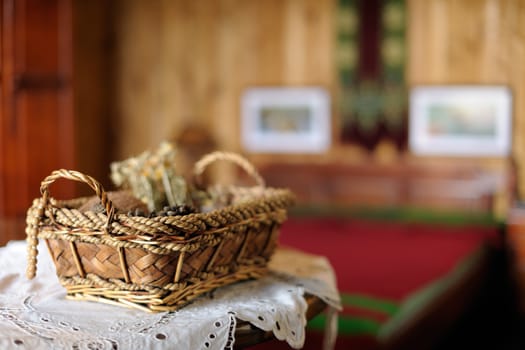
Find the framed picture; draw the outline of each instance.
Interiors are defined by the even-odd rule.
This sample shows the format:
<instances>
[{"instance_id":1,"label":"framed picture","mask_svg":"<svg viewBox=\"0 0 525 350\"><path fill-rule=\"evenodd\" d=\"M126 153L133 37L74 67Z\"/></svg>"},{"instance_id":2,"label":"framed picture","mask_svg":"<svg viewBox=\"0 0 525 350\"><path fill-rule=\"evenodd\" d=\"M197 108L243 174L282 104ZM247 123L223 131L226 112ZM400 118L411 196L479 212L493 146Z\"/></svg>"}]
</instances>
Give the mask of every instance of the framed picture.
<instances>
[{"instance_id":1,"label":"framed picture","mask_svg":"<svg viewBox=\"0 0 525 350\"><path fill-rule=\"evenodd\" d=\"M251 88L246 90L242 97L241 104L241 133L242 145L248 152L273 153L320 153L326 151L329 147L331 142L330 103L329 95L325 89L316 87L279 88Z\"/></svg>"},{"instance_id":2,"label":"framed picture","mask_svg":"<svg viewBox=\"0 0 525 350\"><path fill-rule=\"evenodd\" d=\"M502 86L420 86L412 89L410 95L409 136L410 149L416 154L425 155L463 156L507 156L511 151L512 95L509 88Z\"/></svg>"}]
</instances>

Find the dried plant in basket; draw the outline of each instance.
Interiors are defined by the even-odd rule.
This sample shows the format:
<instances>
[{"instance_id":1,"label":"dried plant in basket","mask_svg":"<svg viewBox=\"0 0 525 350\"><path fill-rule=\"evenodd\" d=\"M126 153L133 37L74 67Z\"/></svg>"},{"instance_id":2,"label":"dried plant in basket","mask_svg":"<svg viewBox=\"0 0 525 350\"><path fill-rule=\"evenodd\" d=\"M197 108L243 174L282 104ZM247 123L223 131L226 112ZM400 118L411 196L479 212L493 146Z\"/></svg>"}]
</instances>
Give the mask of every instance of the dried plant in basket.
<instances>
[{"instance_id":1,"label":"dried plant in basket","mask_svg":"<svg viewBox=\"0 0 525 350\"><path fill-rule=\"evenodd\" d=\"M115 207L100 183L88 176L72 170L57 170L42 181L41 189L42 198L35 199L27 214L28 269L27 276L32 279L36 272L37 240L44 239L54 262L60 282L66 288L69 299L90 300L133 307L149 311L162 311L175 310L203 293L223 285L250 278L261 277L266 271L266 265L276 246L280 224L286 219L287 208L293 203L293 196L287 189L265 188L264 182L252 165L239 155L231 153L215 152L204 157L194 165L195 178L199 178L209 164L219 160L231 161L242 167L256 179L257 186L244 188L228 187L218 191L231 197L234 202L222 208L203 213L146 217L132 216L117 213ZM83 211L77 210L85 203L83 199L61 201L50 198L49 188L52 183L62 178L85 183L93 189L104 208L104 212Z\"/></svg>"},{"instance_id":2,"label":"dried plant in basket","mask_svg":"<svg viewBox=\"0 0 525 350\"><path fill-rule=\"evenodd\" d=\"M175 206L188 204L189 199L187 182L177 171L175 164L176 147L168 142L163 142L154 152L146 151L139 155L125 160L111 163L111 178L113 182L117 187L130 189L138 198L148 205L149 211L161 210L167 203L171 206Z\"/></svg>"}]
</instances>

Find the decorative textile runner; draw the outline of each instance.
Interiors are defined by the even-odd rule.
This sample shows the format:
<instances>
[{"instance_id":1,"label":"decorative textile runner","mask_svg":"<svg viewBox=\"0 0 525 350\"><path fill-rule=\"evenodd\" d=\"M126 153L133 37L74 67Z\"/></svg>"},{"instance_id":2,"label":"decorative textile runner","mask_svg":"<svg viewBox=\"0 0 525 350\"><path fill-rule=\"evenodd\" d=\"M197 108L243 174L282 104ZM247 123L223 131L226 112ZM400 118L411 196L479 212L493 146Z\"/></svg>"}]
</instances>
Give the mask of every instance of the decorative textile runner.
<instances>
[{"instance_id":1,"label":"decorative textile runner","mask_svg":"<svg viewBox=\"0 0 525 350\"><path fill-rule=\"evenodd\" d=\"M31 281L25 278L26 242L15 241L0 249L0 349L216 349L232 349L235 343L236 319L248 321L260 329L273 332L277 339L285 341L294 348L302 348L305 338L306 312L307 306L303 296L305 292L318 296L334 309L341 309L335 278L331 266L325 258L291 250L278 249L270 264L270 274L262 279L238 283L218 289L201 297L178 311L154 314L99 303L65 300L65 291L59 283L51 260L44 246L38 264L39 275ZM333 346L337 329L328 329L327 347ZM333 326L337 323L333 320L327 323ZM333 317L337 317L335 312L329 312Z\"/></svg>"}]
</instances>

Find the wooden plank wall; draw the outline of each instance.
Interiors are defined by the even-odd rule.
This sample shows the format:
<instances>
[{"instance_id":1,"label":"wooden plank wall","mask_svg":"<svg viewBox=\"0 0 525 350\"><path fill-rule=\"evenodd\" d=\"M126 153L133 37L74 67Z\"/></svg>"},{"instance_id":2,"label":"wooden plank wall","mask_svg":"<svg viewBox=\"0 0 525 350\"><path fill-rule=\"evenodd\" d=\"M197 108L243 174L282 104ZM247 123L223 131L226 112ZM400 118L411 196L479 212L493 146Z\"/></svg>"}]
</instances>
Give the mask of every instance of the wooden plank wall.
<instances>
[{"instance_id":1,"label":"wooden plank wall","mask_svg":"<svg viewBox=\"0 0 525 350\"><path fill-rule=\"evenodd\" d=\"M168 0L149 2L138 0L121 0L116 11L116 54L114 64L116 79L116 114L118 118L115 156L121 158L154 146L162 139L175 137L185 124L196 123L210 129L221 149L239 150L239 98L244 88L256 85L293 85L314 84L324 86L335 95L337 82L334 60L336 0L224 0L210 1ZM525 23L525 2L518 0L408 0L408 50L407 80L409 84L434 84L467 83L508 84L512 87L515 98L514 146L516 158L521 165L525 159ZM326 162L355 162L368 161L370 157L379 162L396 162L400 160L419 163L464 164L466 160L417 158L409 154L398 155L387 145L382 145L371 155L363 150L341 145L335 140L333 150L321 157L299 157L301 161ZM480 159L466 161L499 172L509 167L506 159ZM334 113L334 135L337 135L337 113ZM525 175L520 175L520 184L525 184ZM298 157L287 157L292 162Z\"/></svg>"},{"instance_id":2,"label":"wooden plank wall","mask_svg":"<svg viewBox=\"0 0 525 350\"><path fill-rule=\"evenodd\" d=\"M513 156L517 162L521 196L525 196L525 137L525 20L525 2L518 0L435 0L425 1L409 0L409 59L407 80L412 84L501 84L510 86L514 95ZM490 169L501 170L509 167L509 160L493 159L482 159L476 161L470 160ZM417 159L427 163L430 159Z\"/></svg>"},{"instance_id":3,"label":"wooden plank wall","mask_svg":"<svg viewBox=\"0 0 525 350\"><path fill-rule=\"evenodd\" d=\"M120 48L116 61L119 116L121 117L119 155L125 156L156 145L160 139L174 137L186 123L196 123L209 128L221 149L239 150L239 99L244 88L259 85L321 85L333 92L335 77L333 59L333 1L306 0L290 1L274 0L164 1L148 2L135 0L122 2L118 23L117 38Z\"/></svg>"}]
</instances>

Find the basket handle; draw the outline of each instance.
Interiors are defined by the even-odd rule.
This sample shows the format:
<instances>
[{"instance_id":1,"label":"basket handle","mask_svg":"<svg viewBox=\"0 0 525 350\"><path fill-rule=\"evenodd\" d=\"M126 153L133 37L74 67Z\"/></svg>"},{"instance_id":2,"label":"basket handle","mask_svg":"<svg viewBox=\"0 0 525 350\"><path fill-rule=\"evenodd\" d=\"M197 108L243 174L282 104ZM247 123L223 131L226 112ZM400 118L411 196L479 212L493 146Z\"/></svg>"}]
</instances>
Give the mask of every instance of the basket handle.
<instances>
[{"instance_id":1,"label":"basket handle","mask_svg":"<svg viewBox=\"0 0 525 350\"><path fill-rule=\"evenodd\" d=\"M88 184L96 193L106 210L107 221L103 231L108 235L110 226L112 222L115 210L105 191L100 183L91 177L77 171L61 169L53 172L41 182L40 191L42 195L42 200L38 206L36 216L29 221L26 230L27 236L26 240L28 244L27 249L28 253L27 258L27 262L26 275L28 279L34 278L36 271L38 249L37 246L38 241L37 234L38 230L37 228L38 222L44 214L45 209L49 204L49 186L59 178L63 178Z\"/></svg>"},{"instance_id":2,"label":"basket handle","mask_svg":"<svg viewBox=\"0 0 525 350\"><path fill-rule=\"evenodd\" d=\"M265 183L264 180L252 163L251 163L245 158L237 153L220 151L215 151L204 156L197 162L195 163L193 172L195 181L198 186L201 186L201 176L208 166L213 163L219 160L223 160L232 162L239 166L254 179L258 186L265 187Z\"/></svg>"},{"instance_id":3,"label":"basket handle","mask_svg":"<svg viewBox=\"0 0 525 350\"><path fill-rule=\"evenodd\" d=\"M44 208L49 205L49 198L50 194L49 190L49 186L58 179L62 178L85 183L91 187L99 198L106 211L107 219L106 224L104 229L105 233L109 233L109 229L115 213L115 209L112 202L107 196L107 194L103 187L98 181L91 177L80 172L72 170L61 169L53 171L53 172L41 182L40 191L42 195L42 205Z\"/></svg>"}]
</instances>

